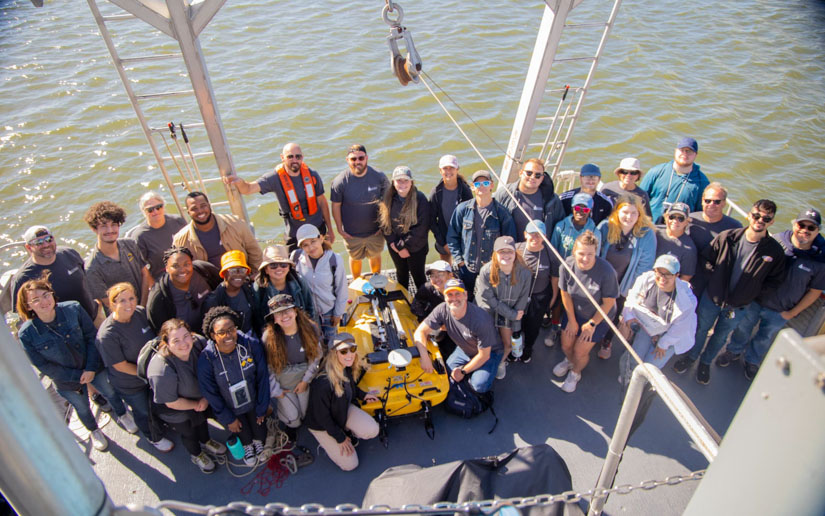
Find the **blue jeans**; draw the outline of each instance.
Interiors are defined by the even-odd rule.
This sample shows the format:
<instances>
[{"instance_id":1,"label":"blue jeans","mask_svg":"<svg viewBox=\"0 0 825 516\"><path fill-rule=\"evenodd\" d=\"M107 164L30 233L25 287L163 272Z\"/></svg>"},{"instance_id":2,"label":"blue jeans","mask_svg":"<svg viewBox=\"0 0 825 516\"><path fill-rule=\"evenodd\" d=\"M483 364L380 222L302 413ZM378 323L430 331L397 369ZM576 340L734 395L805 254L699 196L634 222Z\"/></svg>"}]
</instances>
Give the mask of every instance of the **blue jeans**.
<instances>
[{"instance_id":1,"label":"blue jeans","mask_svg":"<svg viewBox=\"0 0 825 516\"><path fill-rule=\"evenodd\" d=\"M153 442L157 440L152 435L149 422L149 413L150 409L149 402L149 390L148 385L145 389L136 393L124 394L116 389L116 392L120 397L132 410L133 417L136 424L143 436Z\"/></svg>"},{"instance_id":2,"label":"blue jeans","mask_svg":"<svg viewBox=\"0 0 825 516\"><path fill-rule=\"evenodd\" d=\"M726 350L736 354L745 353L745 362L749 364L760 365L777 334L785 325L787 321L782 317L780 312L764 307L754 302L747 306ZM751 340L752 331L759 324L755 335Z\"/></svg>"},{"instance_id":3,"label":"blue jeans","mask_svg":"<svg viewBox=\"0 0 825 516\"><path fill-rule=\"evenodd\" d=\"M86 385L82 385L79 390L62 390L58 389L58 393L66 399L74 408L77 414L78 418L88 430L92 431L98 428L96 420L89 405L88 390ZM126 409L121 399L115 392L108 380L108 376L107 371L103 370L96 374L91 383L106 399L111 405L118 418L126 413Z\"/></svg>"},{"instance_id":4,"label":"blue jeans","mask_svg":"<svg viewBox=\"0 0 825 516\"><path fill-rule=\"evenodd\" d=\"M723 309L712 301L706 292L701 297L697 310L697 328L695 336L695 343L688 355L691 360L695 361L701 357L701 363L710 365L729 337L739 324L746 307L734 308L727 307ZM705 346L707 335L716 324L713 334ZM706 349L702 352L704 346Z\"/></svg>"},{"instance_id":5,"label":"blue jeans","mask_svg":"<svg viewBox=\"0 0 825 516\"><path fill-rule=\"evenodd\" d=\"M675 348L671 346L667 348L665 355L661 358L656 358L654 352L657 346L653 342L650 336L640 324L632 342L632 347L645 363L648 363L662 369L665 365L675 353ZM620 369L625 385L629 382L636 365L635 360L626 352L620 360Z\"/></svg>"},{"instance_id":6,"label":"blue jeans","mask_svg":"<svg viewBox=\"0 0 825 516\"><path fill-rule=\"evenodd\" d=\"M322 333L322 337L325 345L325 349L328 349L333 339L337 332L337 328L332 324L332 320L334 309L320 315L320 324Z\"/></svg>"},{"instance_id":7,"label":"blue jeans","mask_svg":"<svg viewBox=\"0 0 825 516\"><path fill-rule=\"evenodd\" d=\"M500 352L492 352L489 359L479 368L471 373L468 381L476 392L481 393L488 391L490 389L495 378L498 366L504 355ZM446 362L449 370L460 368L472 359L459 347L458 346L448 358Z\"/></svg>"},{"instance_id":8,"label":"blue jeans","mask_svg":"<svg viewBox=\"0 0 825 516\"><path fill-rule=\"evenodd\" d=\"M459 267L457 272L458 278L464 283L468 296L468 301L474 301L474 290L476 281L478 274L470 271L466 266Z\"/></svg>"}]
</instances>

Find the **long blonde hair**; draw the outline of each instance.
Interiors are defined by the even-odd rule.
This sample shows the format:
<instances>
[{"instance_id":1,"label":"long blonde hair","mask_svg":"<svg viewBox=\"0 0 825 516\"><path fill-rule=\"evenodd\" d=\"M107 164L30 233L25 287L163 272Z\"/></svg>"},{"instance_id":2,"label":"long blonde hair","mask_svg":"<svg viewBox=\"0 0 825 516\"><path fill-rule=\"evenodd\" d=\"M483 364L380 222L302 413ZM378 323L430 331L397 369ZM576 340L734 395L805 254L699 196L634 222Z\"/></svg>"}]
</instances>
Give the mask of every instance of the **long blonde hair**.
<instances>
[{"instance_id":1,"label":"long blonde hair","mask_svg":"<svg viewBox=\"0 0 825 516\"><path fill-rule=\"evenodd\" d=\"M501 268L497 252L493 252L492 254L490 274L490 283L493 287L497 287L500 281L500 270ZM521 267L527 268L526 264L520 254L516 252L513 268L510 274L510 286L516 285L518 269Z\"/></svg>"},{"instance_id":2,"label":"long blonde hair","mask_svg":"<svg viewBox=\"0 0 825 516\"><path fill-rule=\"evenodd\" d=\"M339 397L344 396L344 382L349 381L344 372L345 368L337 358L337 350L331 349L324 359L324 370L335 393ZM363 360L356 351L356 359L353 364L352 369L353 378L357 379L365 368Z\"/></svg>"},{"instance_id":3,"label":"long blonde hair","mask_svg":"<svg viewBox=\"0 0 825 516\"><path fill-rule=\"evenodd\" d=\"M268 365L276 373L280 373L287 364L286 337L282 327L272 320L268 320L265 325L262 337ZM322 354L319 344L319 332L315 323L311 321L304 311L296 306L292 308L296 313L296 321L298 328L298 334L303 345L308 363L312 362Z\"/></svg>"},{"instance_id":4,"label":"long blonde hair","mask_svg":"<svg viewBox=\"0 0 825 516\"><path fill-rule=\"evenodd\" d=\"M399 216L399 222L401 226L401 232L405 233L409 232L410 228L418 223L417 216L417 190L414 180L411 180L411 187L403 203ZM397 191L393 182L390 185L385 192L383 198L379 204L379 213L378 217L379 227L386 236L393 232L393 224L391 218L391 206L395 195Z\"/></svg>"},{"instance_id":5,"label":"long blonde hair","mask_svg":"<svg viewBox=\"0 0 825 516\"><path fill-rule=\"evenodd\" d=\"M631 231L636 238L640 237L648 230L655 230L654 225L646 213L640 197L636 195L622 195L617 200L616 205L608 218L608 231L607 240L609 244L614 245L620 242L622 237L622 232L621 225L619 221L619 210L625 206L631 206L636 208L639 216Z\"/></svg>"}]
</instances>

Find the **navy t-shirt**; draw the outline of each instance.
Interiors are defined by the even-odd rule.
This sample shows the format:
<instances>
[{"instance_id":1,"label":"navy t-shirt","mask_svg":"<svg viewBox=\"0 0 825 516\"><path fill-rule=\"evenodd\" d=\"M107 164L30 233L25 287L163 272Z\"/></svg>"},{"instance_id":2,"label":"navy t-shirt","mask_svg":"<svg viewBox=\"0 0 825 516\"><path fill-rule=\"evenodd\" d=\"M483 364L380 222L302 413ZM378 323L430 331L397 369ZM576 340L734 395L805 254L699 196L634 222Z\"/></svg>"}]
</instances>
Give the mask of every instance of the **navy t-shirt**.
<instances>
[{"instance_id":1,"label":"navy t-shirt","mask_svg":"<svg viewBox=\"0 0 825 516\"><path fill-rule=\"evenodd\" d=\"M13 281L13 305L16 312L16 302L19 289L27 281L40 278L44 271L49 270L51 274L49 279L56 296L56 301L77 301L93 320L97 313L97 307L87 287L86 274L83 260L75 249L61 247L56 249L55 260L51 265L38 265L30 259L25 262L15 275Z\"/></svg>"}]
</instances>

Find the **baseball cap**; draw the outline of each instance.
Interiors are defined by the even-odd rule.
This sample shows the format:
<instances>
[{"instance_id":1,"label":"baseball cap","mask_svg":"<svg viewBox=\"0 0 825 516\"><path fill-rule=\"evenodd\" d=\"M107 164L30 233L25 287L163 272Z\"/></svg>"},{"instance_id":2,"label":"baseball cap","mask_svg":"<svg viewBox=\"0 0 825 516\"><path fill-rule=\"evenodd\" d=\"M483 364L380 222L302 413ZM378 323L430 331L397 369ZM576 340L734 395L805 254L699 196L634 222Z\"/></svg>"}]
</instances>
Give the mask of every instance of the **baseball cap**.
<instances>
[{"instance_id":1,"label":"baseball cap","mask_svg":"<svg viewBox=\"0 0 825 516\"><path fill-rule=\"evenodd\" d=\"M542 221L538 220L533 220L526 225L525 232L528 233L546 233L546 225Z\"/></svg>"},{"instance_id":2,"label":"baseball cap","mask_svg":"<svg viewBox=\"0 0 825 516\"><path fill-rule=\"evenodd\" d=\"M622 170L630 170L641 171L641 166L640 162L637 158L629 157L621 160L619 165L615 171Z\"/></svg>"},{"instance_id":3,"label":"baseball cap","mask_svg":"<svg viewBox=\"0 0 825 516\"><path fill-rule=\"evenodd\" d=\"M498 237L495 241L493 250L497 251L505 249L515 250L515 241L511 236L505 235Z\"/></svg>"},{"instance_id":4,"label":"baseball cap","mask_svg":"<svg viewBox=\"0 0 825 516\"><path fill-rule=\"evenodd\" d=\"M412 172L410 168L406 166L397 166L393 171L391 178L393 180L400 178L404 178L412 180Z\"/></svg>"},{"instance_id":5,"label":"baseball cap","mask_svg":"<svg viewBox=\"0 0 825 516\"><path fill-rule=\"evenodd\" d=\"M483 177L484 178L489 180L493 180L492 179L490 172L486 170L478 170L473 174L471 178L471 182L475 182L478 179Z\"/></svg>"},{"instance_id":6,"label":"baseball cap","mask_svg":"<svg viewBox=\"0 0 825 516\"><path fill-rule=\"evenodd\" d=\"M571 202L571 206L583 205L587 207L592 209L593 205L593 201L592 197L588 194L580 192L573 196Z\"/></svg>"},{"instance_id":7,"label":"baseball cap","mask_svg":"<svg viewBox=\"0 0 825 516\"><path fill-rule=\"evenodd\" d=\"M462 281L458 279L450 279L445 283L444 290L445 295L449 290L458 290L462 292L466 292L466 289Z\"/></svg>"},{"instance_id":8,"label":"baseball cap","mask_svg":"<svg viewBox=\"0 0 825 516\"><path fill-rule=\"evenodd\" d=\"M352 334L345 332L336 334L333 338L331 348L334 349L343 344L350 345L355 342L355 338Z\"/></svg>"},{"instance_id":9,"label":"baseball cap","mask_svg":"<svg viewBox=\"0 0 825 516\"><path fill-rule=\"evenodd\" d=\"M23 240L27 243L33 240L38 237L41 237L51 235L51 233L48 228L42 225L37 225L29 227L24 233L23 236Z\"/></svg>"},{"instance_id":10,"label":"baseball cap","mask_svg":"<svg viewBox=\"0 0 825 516\"><path fill-rule=\"evenodd\" d=\"M297 243L300 247L301 241L308 239L317 238L321 236L319 229L315 225L311 224L305 224L297 229L296 236Z\"/></svg>"},{"instance_id":11,"label":"baseball cap","mask_svg":"<svg viewBox=\"0 0 825 516\"><path fill-rule=\"evenodd\" d=\"M601 172L598 166L594 164L586 164L581 167L580 172L580 176L601 176Z\"/></svg>"},{"instance_id":12,"label":"baseball cap","mask_svg":"<svg viewBox=\"0 0 825 516\"><path fill-rule=\"evenodd\" d=\"M686 217L689 216L690 210L689 206L682 202L674 202L668 209L666 213L670 214L671 213L680 213L685 215Z\"/></svg>"},{"instance_id":13,"label":"baseball cap","mask_svg":"<svg viewBox=\"0 0 825 516\"><path fill-rule=\"evenodd\" d=\"M443 260L438 260L428 265L425 268L427 272L432 271L452 272L453 270L451 265L447 262Z\"/></svg>"},{"instance_id":14,"label":"baseball cap","mask_svg":"<svg viewBox=\"0 0 825 516\"><path fill-rule=\"evenodd\" d=\"M820 212L812 208L807 208L800 213L795 220L798 221L808 221L813 223L820 227L821 223L821 217Z\"/></svg>"},{"instance_id":15,"label":"baseball cap","mask_svg":"<svg viewBox=\"0 0 825 516\"><path fill-rule=\"evenodd\" d=\"M676 147L677 149L686 148L691 148L693 151L698 153L698 142L694 138L690 137L682 137L678 142Z\"/></svg>"},{"instance_id":16,"label":"baseball cap","mask_svg":"<svg viewBox=\"0 0 825 516\"><path fill-rule=\"evenodd\" d=\"M680 265L679 261L675 256L668 254L663 254L658 257L655 262L653 267L654 269L661 268L665 269L672 274L678 274L680 270Z\"/></svg>"},{"instance_id":17,"label":"baseball cap","mask_svg":"<svg viewBox=\"0 0 825 516\"><path fill-rule=\"evenodd\" d=\"M460 168L456 156L447 154L441 157L439 161L439 169L449 166L453 167L457 169Z\"/></svg>"}]
</instances>

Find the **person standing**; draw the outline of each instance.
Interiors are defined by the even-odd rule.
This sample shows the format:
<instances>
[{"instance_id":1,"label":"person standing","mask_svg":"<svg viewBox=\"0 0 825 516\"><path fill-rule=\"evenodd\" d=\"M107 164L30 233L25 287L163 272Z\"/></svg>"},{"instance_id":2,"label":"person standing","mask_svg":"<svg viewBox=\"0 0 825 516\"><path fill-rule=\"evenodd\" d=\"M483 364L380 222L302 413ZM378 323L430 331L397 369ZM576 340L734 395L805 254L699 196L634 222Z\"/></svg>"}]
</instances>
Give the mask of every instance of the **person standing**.
<instances>
[{"instance_id":1,"label":"person standing","mask_svg":"<svg viewBox=\"0 0 825 516\"><path fill-rule=\"evenodd\" d=\"M317 172L309 168L303 161L304 156L300 146L292 142L285 145L280 156L281 162L274 170L263 175L254 182L250 183L234 175L223 178L226 184L234 184L240 193L246 195L257 193L263 194L273 193L277 200L280 215L283 219L288 236L287 245L291 252L297 248L295 236L298 228L306 223L314 224L330 243L334 242L329 206L326 198L322 179Z\"/></svg>"},{"instance_id":2,"label":"person standing","mask_svg":"<svg viewBox=\"0 0 825 516\"><path fill-rule=\"evenodd\" d=\"M472 180L474 199L459 204L452 216L447 235L447 243L456 266L458 275L468 290L472 302L476 278L482 266L491 259L495 240L501 236L510 236L515 238L515 227L510 211L494 199L492 194L493 184L490 173L484 169L473 173Z\"/></svg>"},{"instance_id":3,"label":"person standing","mask_svg":"<svg viewBox=\"0 0 825 516\"><path fill-rule=\"evenodd\" d=\"M429 197L431 220L430 227L435 239L435 249L441 260L450 263L452 258L447 243L447 231L453 212L459 204L473 197L470 186L459 172L459 166L457 158L452 155L443 155L439 161L439 168L442 180L432 189Z\"/></svg>"},{"instance_id":4,"label":"person standing","mask_svg":"<svg viewBox=\"0 0 825 516\"><path fill-rule=\"evenodd\" d=\"M675 372L682 374L699 358L696 381L705 385L710 382L710 365L742 318L746 307L765 291L781 287L785 278L785 253L783 247L768 235L767 228L773 224L777 206L770 200L763 199L756 202L748 214L748 228L728 230L719 234L703 254L711 271L710 280L697 308L698 321L694 345L688 353L679 358L673 366ZM714 327L713 334L708 341L707 334Z\"/></svg>"},{"instance_id":5,"label":"person standing","mask_svg":"<svg viewBox=\"0 0 825 516\"><path fill-rule=\"evenodd\" d=\"M428 239L430 216L430 206L425 195L416 188L409 167L399 166L394 169L391 183L379 205L379 225L387 242L390 256L395 266L398 284L409 290L410 274L417 290L426 282L425 270L426 257L429 250Z\"/></svg>"},{"instance_id":6,"label":"person standing","mask_svg":"<svg viewBox=\"0 0 825 516\"><path fill-rule=\"evenodd\" d=\"M519 180L508 185L503 189L499 189L494 196L496 200L509 210L514 221L516 233L516 241L520 242L524 237L526 227L533 219L543 221L545 227L553 228L555 224L565 217L564 211L560 198L555 193L552 179L546 174L543 162L535 157L525 162L519 174ZM519 207L524 208L526 216Z\"/></svg>"},{"instance_id":7,"label":"person standing","mask_svg":"<svg viewBox=\"0 0 825 516\"><path fill-rule=\"evenodd\" d=\"M825 289L825 239L820 234L821 214L813 208L807 208L799 214L792 224L792 228L774 236L785 251L787 277L780 287L763 293L747 307L724 353L717 358L716 365L726 367L744 355L744 373L748 380L752 380L778 332L785 326L786 322L794 318L816 301ZM758 326L756 333L751 339L753 329Z\"/></svg>"},{"instance_id":8,"label":"person standing","mask_svg":"<svg viewBox=\"0 0 825 516\"><path fill-rule=\"evenodd\" d=\"M683 202L695 211L701 210L701 203L702 193L709 183L707 176L703 173L695 162L698 151L698 143L694 138L684 137L677 142L673 160L656 166L650 169L640 183L640 188L646 191L650 198L650 206L654 223L660 223L663 215L672 203Z\"/></svg>"},{"instance_id":9,"label":"person standing","mask_svg":"<svg viewBox=\"0 0 825 516\"><path fill-rule=\"evenodd\" d=\"M600 192L609 197L615 206L617 201L620 196L628 194L632 194L641 198L646 213L650 218L651 214L649 194L637 185L642 175L641 164L637 158L630 157L622 159L618 167L614 170L614 174L617 176L618 180L604 183L600 189Z\"/></svg>"},{"instance_id":10,"label":"person standing","mask_svg":"<svg viewBox=\"0 0 825 516\"><path fill-rule=\"evenodd\" d=\"M172 244L174 235L186 225L184 218L175 214L165 214L165 202L159 193L150 190L141 196L138 204L145 220L137 226L131 229L125 236L135 240L142 255L147 262L153 281L158 281L165 271L163 263L163 254Z\"/></svg>"},{"instance_id":11,"label":"person standing","mask_svg":"<svg viewBox=\"0 0 825 516\"><path fill-rule=\"evenodd\" d=\"M613 203L609 196L596 190L601 178L601 172L598 166L591 164L584 164L580 170L580 180L581 186L562 193L560 197L565 216L572 215L573 198L580 193L589 195L592 199L591 213L590 217L596 225L609 216L613 210Z\"/></svg>"},{"instance_id":12,"label":"person standing","mask_svg":"<svg viewBox=\"0 0 825 516\"><path fill-rule=\"evenodd\" d=\"M558 285L559 278L558 263L546 245L541 235L546 234L546 228L541 220L533 220L525 229L525 241L516 245L516 249L527 266L531 271L532 279L528 305L522 321L524 344L524 350L520 360L524 363L529 363L532 358L532 351L539 334L544 317L549 314L557 299L559 290Z\"/></svg>"},{"instance_id":13,"label":"person standing","mask_svg":"<svg viewBox=\"0 0 825 516\"><path fill-rule=\"evenodd\" d=\"M349 257L350 270L354 279L360 277L364 257L369 260L371 272L378 274L381 270L381 254L384 248L384 240L378 223L378 205L389 185L386 176L368 165L368 155L364 145L356 144L350 147L347 153L348 168L339 174L332 182L331 189L332 212L338 232L344 240Z\"/></svg>"},{"instance_id":14,"label":"person standing","mask_svg":"<svg viewBox=\"0 0 825 516\"><path fill-rule=\"evenodd\" d=\"M586 231L596 232L596 226L590 216L592 212L593 202L593 198L586 193L579 193L572 198L571 202L572 206L572 214L566 217L555 225L551 239L551 244L559 253L564 260L572 253L573 247L579 235Z\"/></svg>"},{"instance_id":15,"label":"person standing","mask_svg":"<svg viewBox=\"0 0 825 516\"><path fill-rule=\"evenodd\" d=\"M688 226L689 208L685 203L677 202L672 204L665 214L665 227L658 226L656 232L656 257L666 254L670 254L676 257L680 263L680 278L685 281L690 281L696 272L697 252L694 242L685 232Z\"/></svg>"}]
</instances>

